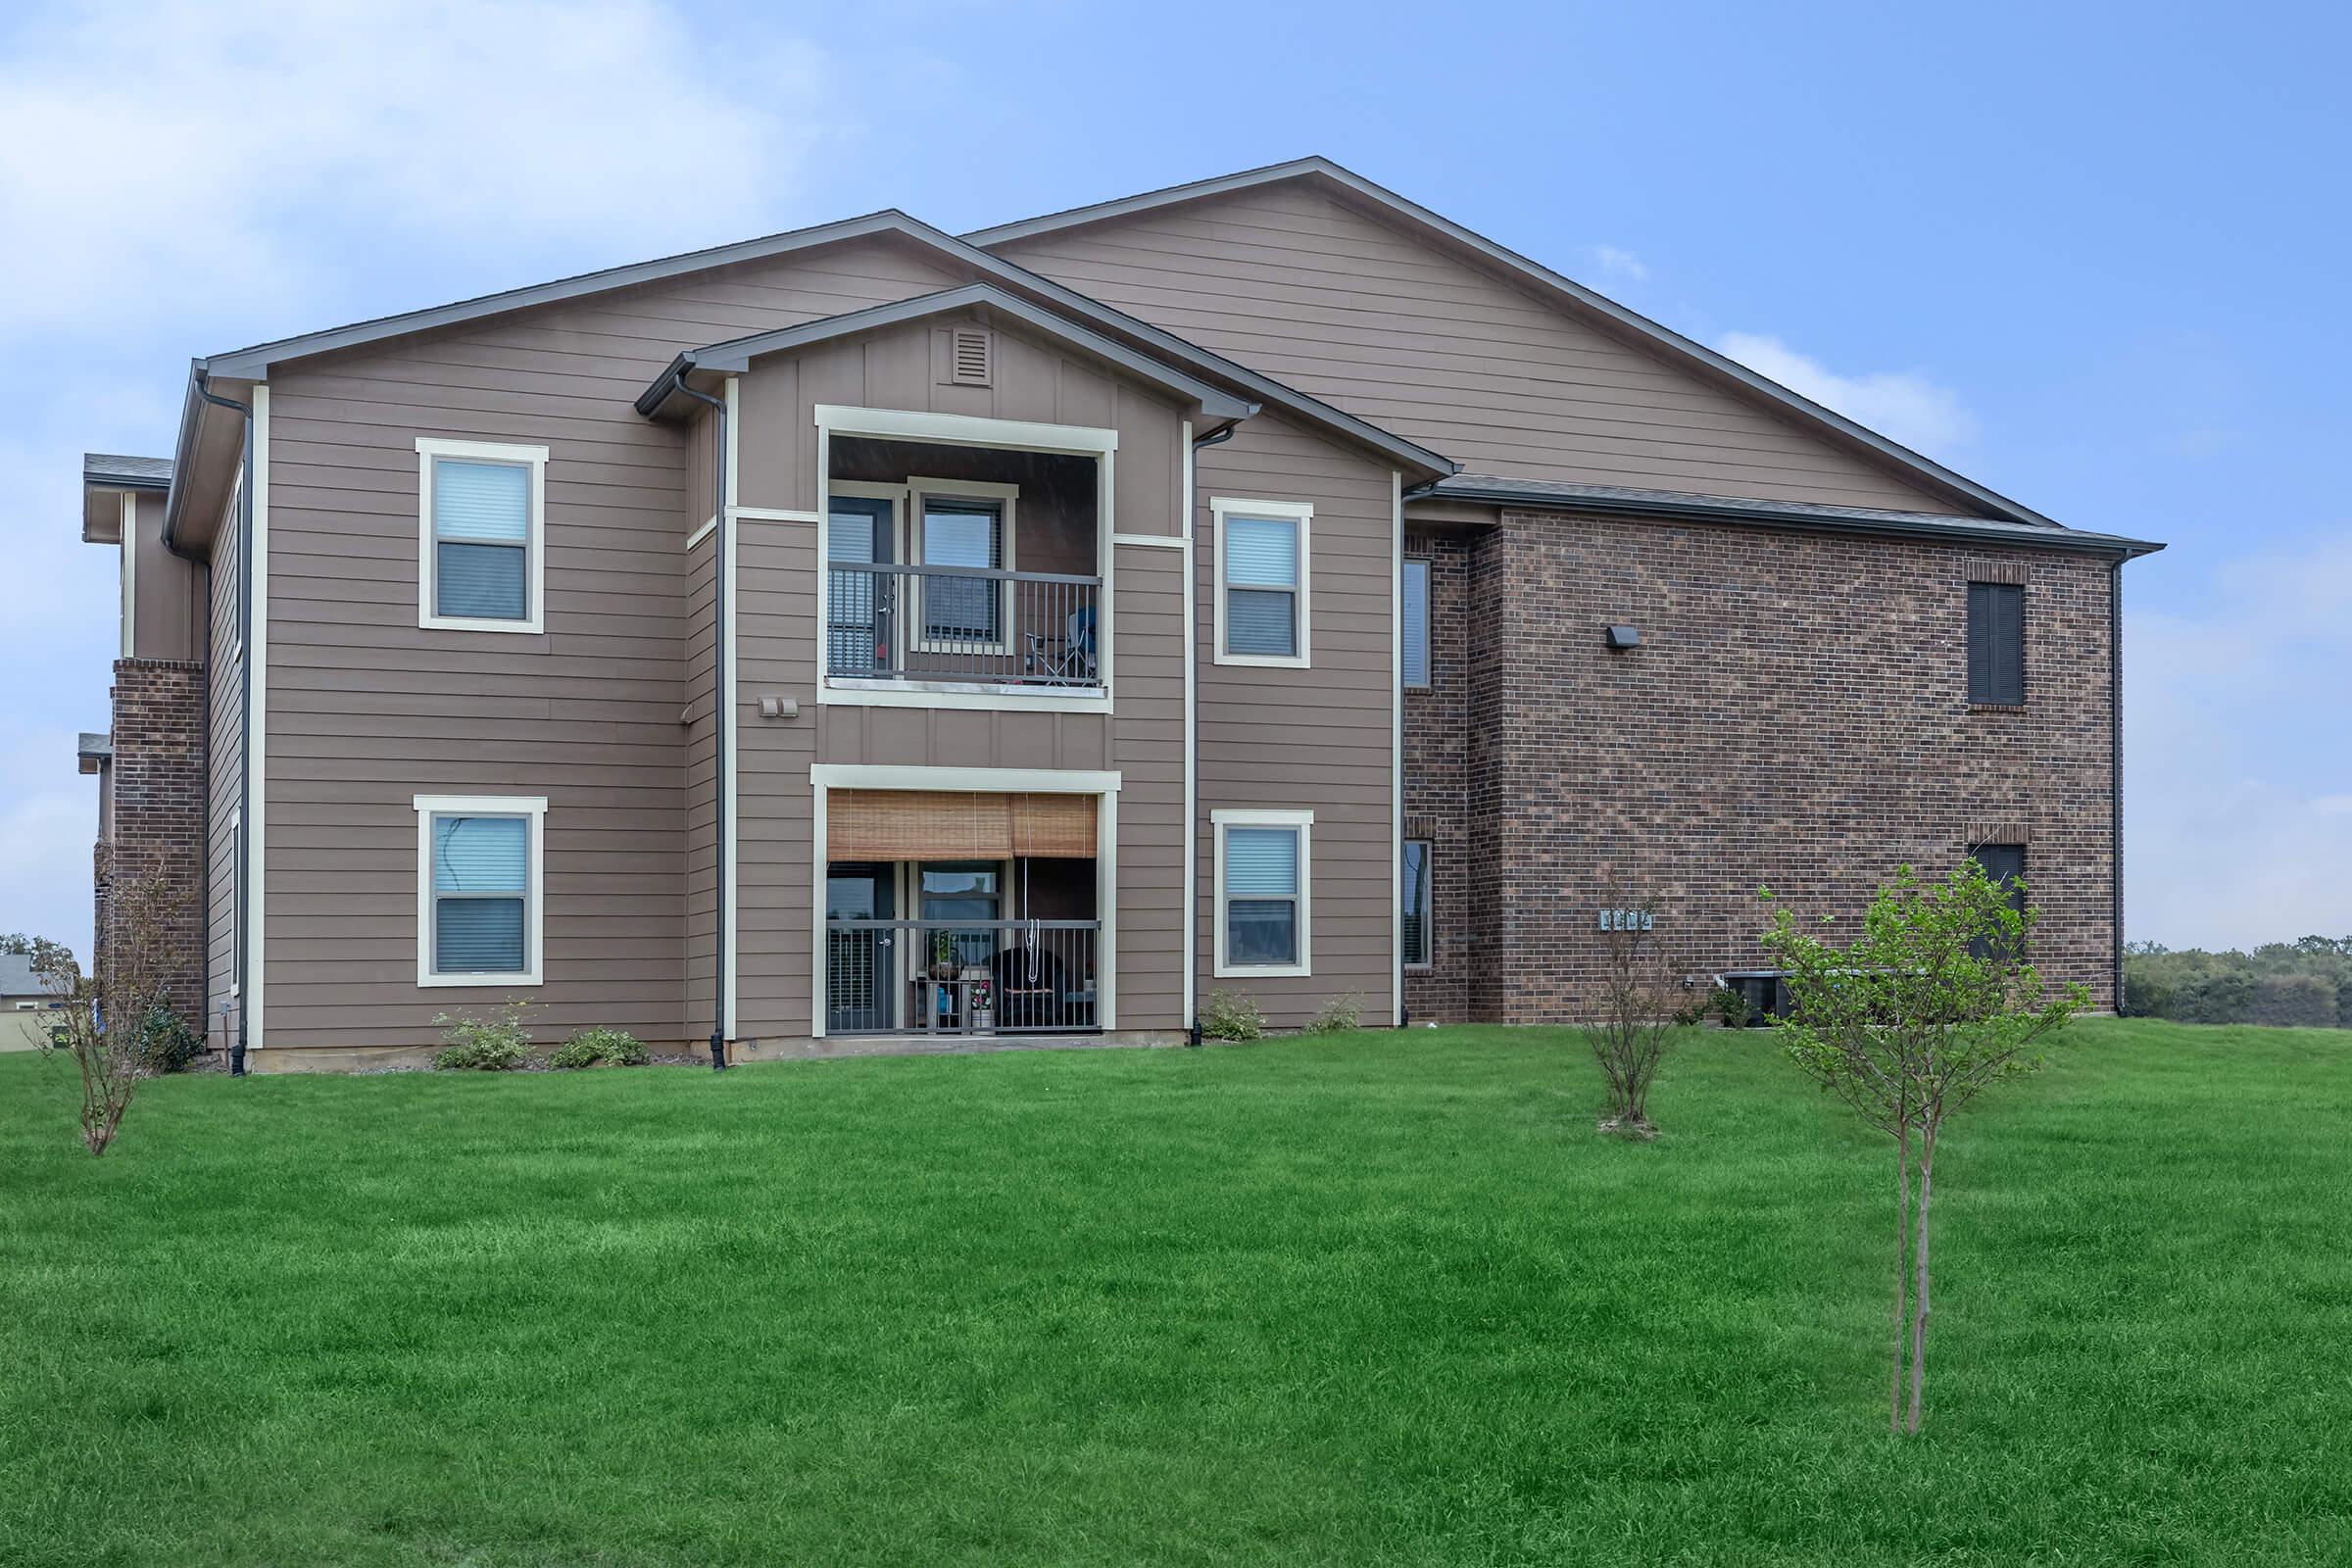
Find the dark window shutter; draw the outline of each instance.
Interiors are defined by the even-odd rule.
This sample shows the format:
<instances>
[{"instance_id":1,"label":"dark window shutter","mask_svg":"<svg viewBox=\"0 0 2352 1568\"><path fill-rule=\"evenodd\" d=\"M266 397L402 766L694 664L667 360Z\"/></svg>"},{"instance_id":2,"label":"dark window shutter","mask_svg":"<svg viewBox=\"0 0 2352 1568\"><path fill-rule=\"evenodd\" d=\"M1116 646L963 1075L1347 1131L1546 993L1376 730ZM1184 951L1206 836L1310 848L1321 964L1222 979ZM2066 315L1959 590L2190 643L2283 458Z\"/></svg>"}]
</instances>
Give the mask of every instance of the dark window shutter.
<instances>
[{"instance_id":1,"label":"dark window shutter","mask_svg":"<svg viewBox=\"0 0 2352 1568\"><path fill-rule=\"evenodd\" d=\"M2023 665L2022 584L1970 583L1968 607L1968 677L1970 702L2019 707L2024 702Z\"/></svg>"}]
</instances>

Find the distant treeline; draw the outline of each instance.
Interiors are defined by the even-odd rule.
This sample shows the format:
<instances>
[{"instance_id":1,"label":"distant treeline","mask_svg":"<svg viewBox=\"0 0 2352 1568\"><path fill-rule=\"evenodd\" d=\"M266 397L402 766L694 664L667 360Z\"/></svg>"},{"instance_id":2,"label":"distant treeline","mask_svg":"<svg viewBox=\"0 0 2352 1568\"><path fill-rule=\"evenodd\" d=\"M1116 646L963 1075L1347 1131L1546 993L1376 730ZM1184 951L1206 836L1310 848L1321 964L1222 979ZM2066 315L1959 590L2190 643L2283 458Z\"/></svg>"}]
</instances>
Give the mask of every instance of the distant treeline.
<instances>
[{"instance_id":1,"label":"distant treeline","mask_svg":"<svg viewBox=\"0 0 2352 1568\"><path fill-rule=\"evenodd\" d=\"M2352 1028L2352 936L2337 938L2308 936L2292 943L2268 943L2249 954L2235 951L2169 950L2157 943L2131 943L2126 950L2126 1012L2188 1022Z\"/></svg>"}]
</instances>

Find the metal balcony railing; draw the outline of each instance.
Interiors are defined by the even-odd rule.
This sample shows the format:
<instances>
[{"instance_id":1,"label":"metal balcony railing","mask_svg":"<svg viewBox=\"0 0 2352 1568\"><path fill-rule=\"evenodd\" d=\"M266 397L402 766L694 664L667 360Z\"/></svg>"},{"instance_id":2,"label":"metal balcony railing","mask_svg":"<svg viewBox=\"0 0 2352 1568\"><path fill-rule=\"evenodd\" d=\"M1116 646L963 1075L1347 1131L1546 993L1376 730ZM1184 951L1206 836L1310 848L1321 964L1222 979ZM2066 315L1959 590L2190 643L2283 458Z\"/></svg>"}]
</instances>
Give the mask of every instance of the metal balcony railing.
<instances>
[{"instance_id":1,"label":"metal balcony railing","mask_svg":"<svg viewBox=\"0 0 2352 1568\"><path fill-rule=\"evenodd\" d=\"M826 567L826 672L829 679L860 681L933 681L1055 690L1099 690L1102 684L1098 634L1101 578L1093 576L896 564L830 564Z\"/></svg>"},{"instance_id":2,"label":"metal balcony railing","mask_svg":"<svg viewBox=\"0 0 2352 1568\"><path fill-rule=\"evenodd\" d=\"M1099 922L1091 920L953 921L830 919L826 923L828 1034L980 1035L1089 1031L1097 1026Z\"/></svg>"}]
</instances>

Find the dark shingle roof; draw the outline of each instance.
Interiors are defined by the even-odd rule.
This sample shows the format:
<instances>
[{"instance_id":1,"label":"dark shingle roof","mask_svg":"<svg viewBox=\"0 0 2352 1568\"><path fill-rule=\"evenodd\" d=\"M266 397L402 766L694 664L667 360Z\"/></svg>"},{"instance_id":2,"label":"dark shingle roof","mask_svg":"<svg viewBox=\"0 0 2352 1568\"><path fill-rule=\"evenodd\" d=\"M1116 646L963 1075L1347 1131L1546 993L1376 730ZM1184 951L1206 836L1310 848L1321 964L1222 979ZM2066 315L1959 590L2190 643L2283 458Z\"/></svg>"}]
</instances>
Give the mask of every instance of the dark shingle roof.
<instances>
[{"instance_id":1,"label":"dark shingle roof","mask_svg":"<svg viewBox=\"0 0 2352 1568\"><path fill-rule=\"evenodd\" d=\"M83 456L83 477L85 485L164 490L168 488L172 477L173 464L172 459L90 453Z\"/></svg>"},{"instance_id":2,"label":"dark shingle roof","mask_svg":"<svg viewBox=\"0 0 2352 1568\"><path fill-rule=\"evenodd\" d=\"M1465 473L1439 480L1428 492L1435 497L1499 505L1523 505L1629 515L1643 515L1881 535L1920 536L2133 557L2163 549L2162 544L2040 523L1800 502L1729 498L1692 493Z\"/></svg>"}]
</instances>

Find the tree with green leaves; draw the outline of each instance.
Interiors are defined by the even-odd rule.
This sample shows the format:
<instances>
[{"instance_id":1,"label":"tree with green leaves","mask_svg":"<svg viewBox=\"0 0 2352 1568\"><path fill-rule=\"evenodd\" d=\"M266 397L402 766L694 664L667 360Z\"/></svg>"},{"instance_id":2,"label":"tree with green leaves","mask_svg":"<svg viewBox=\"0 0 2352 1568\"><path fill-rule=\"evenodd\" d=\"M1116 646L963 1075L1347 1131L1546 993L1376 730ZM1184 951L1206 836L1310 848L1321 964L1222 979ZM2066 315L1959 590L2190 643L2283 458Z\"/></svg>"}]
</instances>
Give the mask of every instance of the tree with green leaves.
<instances>
[{"instance_id":1,"label":"tree with green leaves","mask_svg":"<svg viewBox=\"0 0 2352 1568\"><path fill-rule=\"evenodd\" d=\"M37 973L54 968L60 958L71 960L71 953L65 946L50 939L19 932L0 934L0 953L25 956L30 960L29 967Z\"/></svg>"},{"instance_id":2,"label":"tree with green leaves","mask_svg":"<svg viewBox=\"0 0 2352 1568\"><path fill-rule=\"evenodd\" d=\"M1988 1087L2038 1068L2037 1047L2090 1001L2084 987L2046 985L2029 957L2038 913L2025 903L2023 882L1995 882L1971 858L1940 882L1921 880L1907 865L1877 895L1852 939L1842 942L1831 915L1807 925L1766 889L1761 896L1776 905L1764 945L1784 973L1788 1009L1774 1024L1787 1054L1823 1087L1895 1141L1897 1204L1890 1432L1918 1432L1922 1425L1930 1301L1930 1221L1936 1148L1943 1123ZM1908 1319L1908 1406L1904 1399Z\"/></svg>"}]
</instances>

